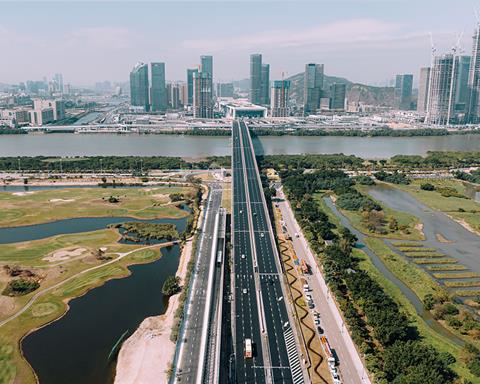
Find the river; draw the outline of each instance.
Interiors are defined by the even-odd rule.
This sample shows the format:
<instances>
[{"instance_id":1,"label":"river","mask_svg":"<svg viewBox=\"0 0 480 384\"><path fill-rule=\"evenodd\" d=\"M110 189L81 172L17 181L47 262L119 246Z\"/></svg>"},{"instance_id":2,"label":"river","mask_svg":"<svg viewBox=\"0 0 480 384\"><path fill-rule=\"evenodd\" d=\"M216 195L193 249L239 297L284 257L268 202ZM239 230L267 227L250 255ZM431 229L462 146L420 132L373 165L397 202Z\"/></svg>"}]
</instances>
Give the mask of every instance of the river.
<instances>
[{"instance_id":1,"label":"river","mask_svg":"<svg viewBox=\"0 0 480 384\"><path fill-rule=\"evenodd\" d=\"M102 286L92 290L85 295L70 302L70 310L59 320L27 336L22 343L23 353L39 377L40 383L51 384L104 384L113 382L115 361L107 361L110 351L122 334L128 330L132 334L146 317L159 315L165 312L167 300L161 293L162 285L167 277L176 273L179 261L179 245L171 247L162 248L162 256L159 260L149 264L130 266L132 275L126 278L111 280Z\"/></svg>"},{"instance_id":2,"label":"river","mask_svg":"<svg viewBox=\"0 0 480 384\"><path fill-rule=\"evenodd\" d=\"M110 134L79 134L55 133L51 134L6 135L0 136L0 156L98 156L102 155L133 156L177 156L195 158L231 155L230 137L214 136L167 135ZM257 154L304 154L340 153L356 155L365 158L386 158L398 154L415 154L424 155L428 151L440 150L465 151L480 151L480 135L452 135L433 137L405 137L401 138L391 137L341 137L331 136L317 137L295 136L263 136L254 143Z\"/></svg>"}]
</instances>

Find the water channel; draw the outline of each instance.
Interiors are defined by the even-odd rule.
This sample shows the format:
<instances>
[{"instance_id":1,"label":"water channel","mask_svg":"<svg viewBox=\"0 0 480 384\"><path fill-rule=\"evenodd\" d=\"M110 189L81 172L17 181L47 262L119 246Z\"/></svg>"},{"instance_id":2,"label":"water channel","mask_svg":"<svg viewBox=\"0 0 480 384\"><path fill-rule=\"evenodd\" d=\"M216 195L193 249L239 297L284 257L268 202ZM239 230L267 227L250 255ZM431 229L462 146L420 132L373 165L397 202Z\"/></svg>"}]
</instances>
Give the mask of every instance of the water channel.
<instances>
[{"instance_id":1,"label":"water channel","mask_svg":"<svg viewBox=\"0 0 480 384\"><path fill-rule=\"evenodd\" d=\"M81 134L55 133L51 134L6 135L0 136L0 156L91 156L110 155L127 156L131 155L144 156L179 156L192 158L231 155L231 137L219 136L162 135L112 134ZM399 154L411 154L424 155L428 151L443 151L447 150L458 151L475 151L480 149L480 135L453 135L449 136L427 137L339 137L331 136L317 137L295 136L266 136L254 140L256 154L305 154L340 153L356 155L365 158L384 158Z\"/></svg>"}]
</instances>

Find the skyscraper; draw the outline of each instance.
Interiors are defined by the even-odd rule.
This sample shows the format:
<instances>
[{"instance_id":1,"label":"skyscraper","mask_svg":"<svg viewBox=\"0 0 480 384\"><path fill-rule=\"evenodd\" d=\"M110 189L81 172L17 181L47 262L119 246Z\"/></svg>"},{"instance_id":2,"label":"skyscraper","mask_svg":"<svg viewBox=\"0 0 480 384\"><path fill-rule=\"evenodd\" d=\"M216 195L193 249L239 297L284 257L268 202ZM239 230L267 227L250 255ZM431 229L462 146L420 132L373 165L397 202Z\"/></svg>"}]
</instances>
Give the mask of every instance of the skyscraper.
<instances>
[{"instance_id":1,"label":"skyscraper","mask_svg":"<svg viewBox=\"0 0 480 384\"><path fill-rule=\"evenodd\" d=\"M63 75L59 73L55 73L53 81L54 80L56 91L63 93L64 89L63 79Z\"/></svg>"},{"instance_id":2,"label":"skyscraper","mask_svg":"<svg viewBox=\"0 0 480 384\"><path fill-rule=\"evenodd\" d=\"M151 108L152 111L166 111L167 107L167 99L165 77L165 63L155 62L157 63L151 63L151 88L150 92Z\"/></svg>"},{"instance_id":3,"label":"skyscraper","mask_svg":"<svg viewBox=\"0 0 480 384\"><path fill-rule=\"evenodd\" d=\"M333 83L330 87L330 92L329 109L336 111L345 111L346 88L346 84L342 83Z\"/></svg>"},{"instance_id":4,"label":"skyscraper","mask_svg":"<svg viewBox=\"0 0 480 384\"><path fill-rule=\"evenodd\" d=\"M469 56L458 56L457 59L458 70L457 73L456 86L454 99L455 105L455 112L460 113L464 115L468 109L468 96L469 98L468 85L469 72L471 57Z\"/></svg>"},{"instance_id":5,"label":"skyscraper","mask_svg":"<svg viewBox=\"0 0 480 384\"><path fill-rule=\"evenodd\" d=\"M198 69L196 68L194 69L187 69L187 91L188 101L188 105L192 105L193 103L193 77L194 73L198 73Z\"/></svg>"},{"instance_id":6,"label":"skyscraper","mask_svg":"<svg viewBox=\"0 0 480 384\"><path fill-rule=\"evenodd\" d=\"M138 62L130 73L130 83L131 105L134 106L143 107L145 111L149 111L149 90L148 69L148 65L140 62Z\"/></svg>"},{"instance_id":7,"label":"skyscraper","mask_svg":"<svg viewBox=\"0 0 480 384\"><path fill-rule=\"evenodd\" d=\"M273 82L271 90L271 117L285 117L289 115L289 98L290 80L277 80Z\"/></svg>"},{"instance_id":8,"label":"skyscraper","mask_svg":"<svg viewBox=\"0 0 480 384\"><path fill-rule=\"evenodd\" d=\"M311 113L315 113L320 106L320 100L322 96L323 83L324 77L324 66L325 65L321 64L310 63L305 65L304 82L304 114L307 115Z\"/></svg>"},{"instance_id":9,"label":"skyscraper","mask_svg":"<svg viewBox=\"0 0 480 384\"><path fill-rule=\"evenodd\" d=\"M409 110L411 107L412 96L413 76L412 74L402 74L396 76L396 80L394 92L395 99L396 105L399 109L404 110Z\"/></svg>"},{"instance_id":10,"label":"skyscraper","mask_svg":"<svg viewBox=\"0 0 480 384\"><path fill-rule=\"evenodd\" d=\"M431 67L424 67L420 69L419 83L418 94L417 108L417 112L422 113L426 113L428 105L429 87L430 83L430 79Z\"/></svg>"},{"instance_id":11,"label":"skyscraper","mask_svg":"<svg viewBox=\"0 0 480 384\"><path fill-rule=\"evenodd\" d=\"M213 108L212 85L212 80L210 74L207 72L194 72L193 75L193 109L194 117L199 118L213 118Z\"/></svg>"},{"instance_id":12,"label":"skyscraper","mask_svg":"<svg viewBox=\"0 0 480 384\"><path fill-rule=\"evenodd\" d=\"M265 105L269 105L270 103L270 82L269 78L270 66L269 64L262 64L261 69L261 81L260 100L260 104Z\"/></svg>"},{"instance_id":13,"label":"skyscraper","mask_svg":"<svg viewBox=\"0 0 480 384\"><path fill-rule=\"evenodd\" d=\"M201 72L208 73L213 82L213 56L209 55L203 55L200 57L201 61Z\"/></svg>"},{"instance_id":14,"label":"skyscraper","mask_svg":"<svg viewBox=\"0 0 480 384\"><path fill-rule=\"evenodd\" d=\"M476 123L480 121L480 24L476 29L473 36L473 43L471 60L469 70L468 88L469 96L468 118L469 122Z\"/></svg>"},{"instance_id":15,"label":"skyscraper","mask_svg":"<svg viewBox=\"0 0 480 384\"><path fill-rule=\"evenodd\" d=\"M251 54L250 57L250 90L249 99L252 104L261 104L262 98L261 100L262 80L262 54Z\"/></svg>"},{"instance_id":16,"label":"skyscraper","mask_svg":"<svg viewBox=\"0 0 480 384\"><path fill-rule=\"evenodd\" d=\"M428 123L442 125L449 124L454 116L454 98L456 86L457 73L458 65L454 65L458 58L451 54L434 57L434 64L431 70L430 83L430 87L427 113L425 121Z\"/></svg>"}]
</instances>

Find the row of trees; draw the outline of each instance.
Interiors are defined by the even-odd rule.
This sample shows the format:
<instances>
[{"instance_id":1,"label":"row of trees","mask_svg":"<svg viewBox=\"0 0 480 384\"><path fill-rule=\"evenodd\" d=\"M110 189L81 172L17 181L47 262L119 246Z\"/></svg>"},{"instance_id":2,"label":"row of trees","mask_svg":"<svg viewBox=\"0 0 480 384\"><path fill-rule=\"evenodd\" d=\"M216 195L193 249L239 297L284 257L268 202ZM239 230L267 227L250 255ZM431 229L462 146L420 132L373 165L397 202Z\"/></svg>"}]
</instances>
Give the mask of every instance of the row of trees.
<instances>
[{"instance_id":1,"label":"row of trees","mask_svg":"<svg viewBox=\"0 0 480 384\"><path fill-rule=\"evenodd\" d=\"M333 181L324 174L314 174L308 177L300 173L289 175L285 180L284 186L300 224L312 248L321 258L327 283L334 294L347 322L353 339L364 354L368 368L375 376L376 383L412 384L454 383L454 375L448 366L456 360L451 355L438 353L435 349L420 340L417 330L409 324L408 319L400 308L368 274L359 267L358 262L351 252L357 239L347 228L337 228L331 223L327 214L321 210L310 194L319 191L314 189L316 185L324 186ZM345 182L340 174L332 180L343 180L338 183L343 186ZM333 240L333 245L325 246L325 240ZM319 177L319 183L310 179Z\"/></svg>"},{"instance_id":2,"label":"row of trees","mask_svg":"<svg viewBox=\"0 0 480 384\"><path fill-rule=\"evenodd\" d=\"M146 171L154 169L207 169L217 162L222 160L222 158L212 158L197 162L188 162L179 157L153 156L149 157L131 156L103 156L81 157L70 157L66 158L54 157L34 156L36 157L0 157L0 170L13 171L19 170L26 171L62 171L66 172L93 171L130 171L135 172Z\"/></svg>"},{"instance_id":3,"label":"row of trees","mask_svg":"<svg viewBox=\"0 0 480 384\"><path fill-rule=\"evenodd\" d=\"M358 129L329 129L308 129L299 127L286 130L258 128L254 129L254 133L258 136L284 136L288 135L295 136L336 136L359 137L378 137L382 136L391 137L403 137L426 136L445 136L453 134L480 133L477 131L450 132L445 129L435 129L427 128L423 129L397 130L386 128L377 129L366 131Z\"/></svg>"},{"instance_id":4,"label":"row of trees","mask_svg":"<svg viewBox=\"0 0 480 384\"><path fill-rule=\"evenodd\" d=\"M443 151L429 151L425 157L418 155L397 155L392 157L390 161L394 164L399 166L411 168L428 168L432 169L476 166L480 165L480 152L465 152Z\"/></svg>"}]
</instances>

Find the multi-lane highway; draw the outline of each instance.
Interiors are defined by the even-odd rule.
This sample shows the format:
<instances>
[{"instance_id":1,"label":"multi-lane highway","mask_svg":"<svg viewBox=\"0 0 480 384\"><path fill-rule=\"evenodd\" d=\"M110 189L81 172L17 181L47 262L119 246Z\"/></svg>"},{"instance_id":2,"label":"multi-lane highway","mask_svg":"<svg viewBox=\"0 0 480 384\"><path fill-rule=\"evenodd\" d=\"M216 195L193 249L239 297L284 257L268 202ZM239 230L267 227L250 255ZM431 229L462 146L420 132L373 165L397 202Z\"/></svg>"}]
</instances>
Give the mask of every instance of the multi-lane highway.
<instances>
[{"instance_id":1,"label":"multi-lane highway","mask_svg":"<svg viewBox=\"0 0 480 384\"><path fill-rule=\"evenodd\" d=\"M233 155L232 160L233 182L233 253L234 303L233 316L235 355L235 374L237 383L304 383L304 375L299 359L296 340L292 331L285 300L280 262L274 242L272 229L266 206L250 135L245 123L235 121L233 125ZM250 359L244 357L244 339L252 339L254 346L254 356Z\"/></svg>"},{"instance_id":2,"label":"multi-lane highway","mask_svg":"<svg viewBox=\"0 0 480 384\"><path fill-rule=\"evenodd\" d=\"M195 383L198 370L202 363L199 360L201 344L201 338L202 330L204 326L204 317L209 268L212 248L217 239L213 237L216 215L220 208L222 196L222 192L221 185L217 183L210 184L210 192L205 207L202 228L197 249L195 271L193 275L192 290L186 316L184 333L179 341L178 347L180 348L175 380L184 383Z\"/></svg>"}]
</instances>

